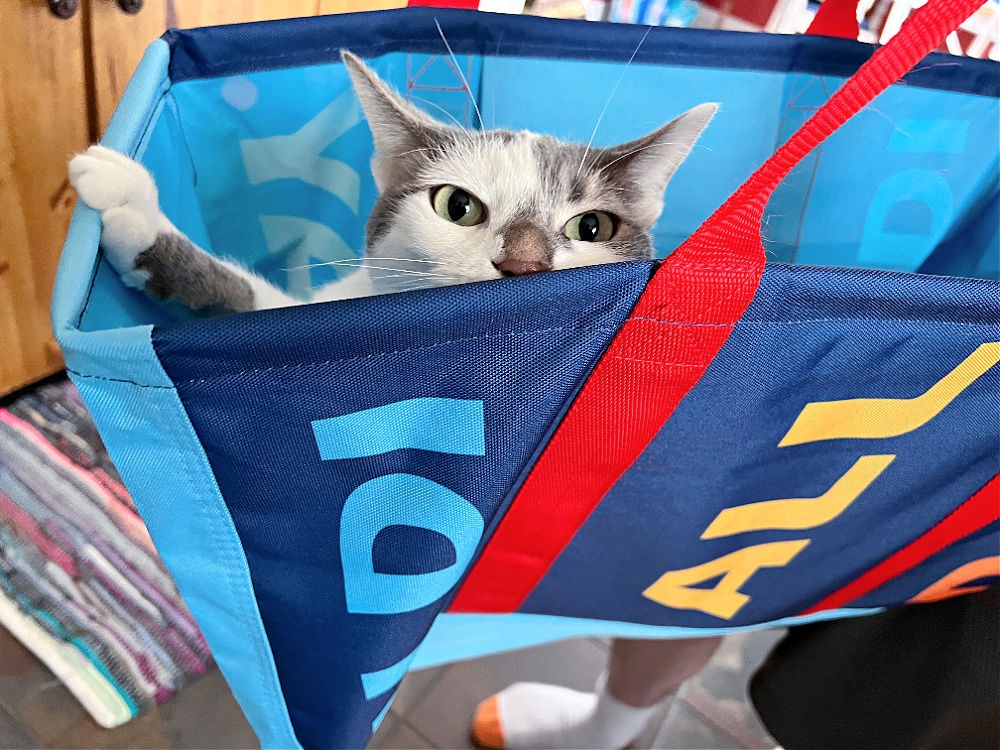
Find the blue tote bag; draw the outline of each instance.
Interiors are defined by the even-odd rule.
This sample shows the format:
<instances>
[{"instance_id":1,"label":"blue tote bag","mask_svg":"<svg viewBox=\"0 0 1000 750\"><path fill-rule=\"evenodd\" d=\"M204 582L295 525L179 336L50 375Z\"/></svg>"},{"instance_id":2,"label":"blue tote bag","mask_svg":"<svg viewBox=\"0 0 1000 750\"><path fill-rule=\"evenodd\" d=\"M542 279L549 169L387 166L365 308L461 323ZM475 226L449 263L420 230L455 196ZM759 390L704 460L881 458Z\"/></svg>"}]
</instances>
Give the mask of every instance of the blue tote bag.
<instances>
[{"instance_id":1,"label":"blue tote bag","mask_svg":"<svg viewBox=\"0 0 1000 750\"><path fill-rule=\"evenodd\" d=\"M170 32L149 48L102 142L143 162L156 177L164 212L201 247L239 259L293 293L336 277L339 260L358 256L375 189L367 164L374 148L338 53L348 47L411 99L473 127L472 96L488 126L525 128L586 142L609 92L622 79L595 142L625 140L703 100L721 101L722 111L673 183L654 235L662 262L624 263L490 282L203 319L127 289L101 257L99 216L83 206L74 215L54 294L53 320L69 369L164 558L250 721L267 747L361 747L377 725L406 669L574 635L680 637L855 615L975 590L997 575L1000 354L998 263L998 66L994 62L932 55L890 86L974 8L974 2L935 0L830 100L873 49L846 40L665 29L644 28L420 9ZM456 55L445 55L438 23Z\"/></svg>"}]
</instances>

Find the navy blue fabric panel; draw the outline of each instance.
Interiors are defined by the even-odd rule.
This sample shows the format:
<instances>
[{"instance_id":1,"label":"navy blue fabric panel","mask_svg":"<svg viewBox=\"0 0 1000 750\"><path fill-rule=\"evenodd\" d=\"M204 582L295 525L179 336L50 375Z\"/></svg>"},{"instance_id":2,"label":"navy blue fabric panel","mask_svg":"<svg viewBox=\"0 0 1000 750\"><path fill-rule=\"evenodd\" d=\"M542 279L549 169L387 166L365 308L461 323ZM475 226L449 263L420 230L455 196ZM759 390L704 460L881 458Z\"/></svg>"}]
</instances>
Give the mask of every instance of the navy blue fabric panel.
<instances>
[{"instance_id":1,"label":"navy blue fabric panel","mask_svg":"<svg viewBox=\"0 0 1000 750\"><path fill-rule=\"evenodd\" d=\"M170 78L175 82L339 61L339 50L345 47L364 57L399 51L415 53L439 53L445 51L435 21L439 22L455 54L462 54L623 62L633 55L635 63L789 72L848 77L871 55L876 47L836 38L638 26L483 13L476 11L417 7L371 13L348 14L167 32L164 37L171 46ZM1000 94L1000 65L993 61L932 53L902 79L902 84L991 96Z\"/></svg>"},{"instance_id":2,"label":"navy blue fabric panel","mask_svg":"<svg viewBox=\"0 0 1000 750\"><path fill-rule=\"evenodd\" d=\"M987 342L1000 342L1000 285L993 282L864 271L770 265L751 306L718 356L644 453L603 500L519 611L686 627L744 626L800 613L925 532L1000 472L1000 364L988 368L923 424L889 437L815 439L778 446L808 403L870 398L911 399L921 396ZM750 547L775 542L806 544L786 563L757 569L737 589L750 598L728 617L689 607L666 606L642 594L666 572L693 569ZM721 511L763 501L824 496L862 457L893 458L837 515L792 530L749 526L745 531L701 538ZM889 587L863 600L863 607L896 604ZM942 565L966 563L957 547L942 558ZM720 580L706 577L694 586L711 590ZM843 404L839 415L853 413L851 404ZM874 405L875 420L886 409Z\"/></svg>"},{"instance_id":3,"label":"navy blue fabric panel","mask_svg":"<svg viewBox=\"0 0 1000 750\"><path fill-rule=\"evenodd\" d=\"M305 747L361 747L392 691L369 694L392 686L402 673L374 674L407 661L448 594L412 611L383 614L349 612L341 522L346 500L365 484L395 474L456 494L479 514L486 527L522 469L634 305L650 275L651 263L627 263L410 293L220 317L154 330L154 345L201 440L244 547L259 604L296 734ZM461 440L462 425L438 424L427 437L436 445L377 451L408 440L373 422L371 439L353 432L326 446L326 461L320 454L315 420L406 412L390 405L424 398L481 403L484 442ZM377 577L433 576L453 563L456 555L438 529L394 521L373 539L367 559ZM389 497L370 513L396 514L412 497ZM361 599L373 592L353 591Z\"/></svg>"}]
</instances>

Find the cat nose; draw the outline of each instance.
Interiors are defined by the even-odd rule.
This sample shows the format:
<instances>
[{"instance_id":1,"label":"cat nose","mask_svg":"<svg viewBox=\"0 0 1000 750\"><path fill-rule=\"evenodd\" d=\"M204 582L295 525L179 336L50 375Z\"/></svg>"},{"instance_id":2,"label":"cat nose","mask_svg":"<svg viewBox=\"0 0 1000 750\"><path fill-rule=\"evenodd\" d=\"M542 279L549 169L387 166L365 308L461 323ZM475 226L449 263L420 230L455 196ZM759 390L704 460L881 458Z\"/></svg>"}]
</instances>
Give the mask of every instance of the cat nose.
<instances>
[{"instance_id":1,"label":"cat nose","mask_svg":"<svg viewBox=\"0 0 1000 750\"><path fill-rule=\"evenodd\" d=\"M494 263L495 267L506 277L525 275L541 272L549 270L548 266L536 260L526 260L514 258L510 258L504 260L499 263Z\"/></svg>"}]
</instances>

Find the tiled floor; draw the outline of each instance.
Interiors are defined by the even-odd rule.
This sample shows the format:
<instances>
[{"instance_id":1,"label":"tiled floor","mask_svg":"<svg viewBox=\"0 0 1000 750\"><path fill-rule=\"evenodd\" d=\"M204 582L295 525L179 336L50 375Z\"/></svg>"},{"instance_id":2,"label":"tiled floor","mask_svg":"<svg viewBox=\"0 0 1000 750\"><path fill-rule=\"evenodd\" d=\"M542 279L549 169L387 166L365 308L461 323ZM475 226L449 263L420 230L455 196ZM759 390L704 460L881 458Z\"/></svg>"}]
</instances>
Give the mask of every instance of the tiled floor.
<instances>
[{"instance_id":1,"label":"tiled floor","mask_svg":"<svg viewBox=\"0 0 1000 750\"><path fill-rule=\"evenodd\" d=\"M93 723L63 686L34 658L0 629L0 749L50 748L257 748L257 743L218 671L211 673L151 713L116 730L102 730ZM479 701L517 679L547 681L589 690L603 667L608 644L600 639L578 639L412 673L405 679L384 722L368 748L469 748L467 733L471 713ZM775 744L760 724L745 697L746 681L780 635L779 631L730 636L703 673L688 682L635 746L668 749L774 748Z\"/></svg>"},{"instance_id":2,"label":"tiled floor","mask_svg":"<svg viewBox=\"0 0 1000 750\"><path fill-rule=\"evenodd\" d=\"M468 739L469 719L479 701L516 680L552 682L579 689L590 689L603 668L607 652L607 642L597 639L578 639L413 673L406 678L382 726L368 748L471 748ZM666 704L663 716L635 743L637 747L689 750L755 748L769 750L777 745L760 723L746 697L746 686L750 676L783 632L769 631L760 633L729 636L706 669L683 686L678 699Z\"/></svg>"}]
</instances>

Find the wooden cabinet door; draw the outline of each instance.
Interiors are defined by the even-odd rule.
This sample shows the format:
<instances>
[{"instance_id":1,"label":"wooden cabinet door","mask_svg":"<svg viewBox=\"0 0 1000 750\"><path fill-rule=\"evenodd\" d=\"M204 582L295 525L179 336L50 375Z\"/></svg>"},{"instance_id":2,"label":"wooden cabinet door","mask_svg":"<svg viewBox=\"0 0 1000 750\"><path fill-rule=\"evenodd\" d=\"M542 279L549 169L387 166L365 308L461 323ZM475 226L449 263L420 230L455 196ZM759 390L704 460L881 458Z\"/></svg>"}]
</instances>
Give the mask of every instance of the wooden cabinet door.
<instances>
[{"instance_id":1,"label":"wooden cabinet door","mask_svg":"<svg viewBox=\"0 0 1000 750\"><path fill-rule=\"evenodd\" d=\"M66 163L73 153L86 147L89 140L85 70L83 13L62 21L50 13L44 0L0 0L0 219L0 396L59 370L63 362L51 332L49 303L56 267L75 198L66 178Z\"/></svg>"},{"instance_id":2,"label":"wooden cabinet door","mask_svg":"<svg viewBox=\"0 0 1000 750\"><path fill-rule=\"evenodd\" d=\"M142 9L136 15L126 15L113 0L90 0L93 47L93 66L98 132L103 131L128 80L148 44L169 28L184 28L368 10L385 9L405 6L407 0L145 0Z\"/></svg>"}]
</instances>

